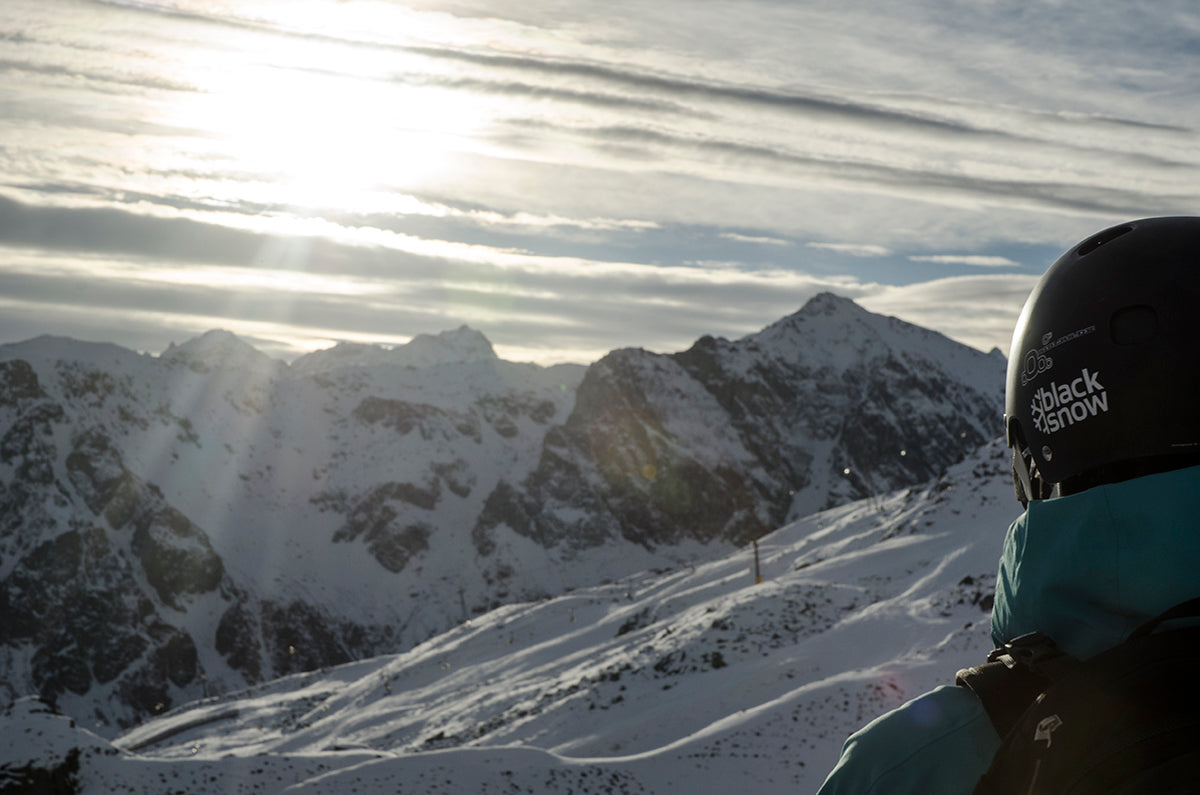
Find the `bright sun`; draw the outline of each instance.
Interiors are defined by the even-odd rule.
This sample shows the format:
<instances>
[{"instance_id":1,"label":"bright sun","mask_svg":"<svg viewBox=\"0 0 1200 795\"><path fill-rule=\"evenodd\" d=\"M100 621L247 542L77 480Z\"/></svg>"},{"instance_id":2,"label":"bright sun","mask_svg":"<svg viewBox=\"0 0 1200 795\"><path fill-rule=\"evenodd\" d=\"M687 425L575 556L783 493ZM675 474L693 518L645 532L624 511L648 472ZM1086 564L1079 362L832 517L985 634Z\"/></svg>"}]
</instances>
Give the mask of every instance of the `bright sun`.
<instances>
[{"instance_id":1,"label":"bright sun","mask_svg":"<svg viewBox=\"0 0 1200 795\"><path fill-rule=\"evenodd\" d=\"M259 34L242 42L244 49L231 49L232 42L223 42L215 60L198 63L189 78L200 90L176 107L171 121L201 130L212 148L208 154L216 169L257 180L267 204L365 212L379 205L379 195L418 188L455 169L455 154L481 125L483 113L477 96L429 84L428 80L411 78L418 73L416 59L399 50L282 34Z\"/></svg>"}]
</instances>

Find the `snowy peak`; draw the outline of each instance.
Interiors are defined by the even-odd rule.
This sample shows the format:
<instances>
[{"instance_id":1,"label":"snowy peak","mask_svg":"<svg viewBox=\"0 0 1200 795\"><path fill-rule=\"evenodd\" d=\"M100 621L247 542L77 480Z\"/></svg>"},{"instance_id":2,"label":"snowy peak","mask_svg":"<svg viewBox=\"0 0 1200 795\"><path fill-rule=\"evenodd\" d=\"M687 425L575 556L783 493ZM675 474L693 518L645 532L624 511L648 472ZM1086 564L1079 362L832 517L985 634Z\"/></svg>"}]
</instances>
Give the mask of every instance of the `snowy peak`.
<instances>
[{"instance_id":1,"label":"snowy peak","mask_svg":"<svg viewBox=\"0 0 1200 795\"><path fill-rule=\"evenodd\" d=\"M809 316L828 316L840 313L858 315L869 314L851 299L831 292L822 292L810 299L801 309L798 314Z\"/></svg>"},{"instance_id":2,"label":"snowy peak","mask_svg":"<svg viewBox=\"0 0 1200 795\"><path fill-rule=\"evenodd\" d=\"M924 327L917 326L894 317L870 312L847 298L830 293L822 293L809 300L799 311L733 343L733 347L755 356L760 355L804 372L842 372L900 367L912 371L928 369L951 371L975 385L989 384L989 391L1003 386L1002 374L1007 360L997 349L986 354ZM996 380L997 368L1001 373L1000 381Z\"/></svg>"},{"instance_id":3,"label":"snowy peak","mask_svg":"<svg viewBox=\"0 0 1200 795\"><path fill-rule=\"evenodd\" d=\"M284 367L283 363L272 359L233 333L225 330L211 330L178 346L172 343L160 357L164 362L184 364L196 372L203 373L224 369L243 370L272 370Z\"/></svg>"},{"instance_id":4,"label":"snowy peak","mask_svg":"<svg viewBox=\"0 0 1200 795\"><path fill-rule=\"evenodd\" d=\"M497 358L490 341L481 333L464 325L455 330L442 332L436 335L421 334L415 337L407 344L397 351L409 366L423 367L441 364L484 362L493 360Z\"/></svg>"},{"instance_id":5,"label":"snowy peak","mask_svg":"<svg viewBox=\"0 0 1200 795\"><path fill-rule=\"evenodd\" d=\"M328 372L347 367L398 367L427 368L441 365L466 364L499 361L491 344L482 333L464 325L455 330L445 331L435 335L419 334L407 343L395 348L376 345L342 342L332 348L318 351L298 358L291 367L298 372L311 375Z\"/></svg>"},{"instance_id":6,"label":"snowy peak","mask_svg":"<svg viewBox=\"0 0 1200 795\"><path fill-rule=\"evenodd\" d=\"M101 367L120 369L141 358L139 354L111 343L103 342L91 342L59 336L43 335L28 340L0 345L0 360L21 359L32 361L54 362L58 360L92 362Z\"/></svg>"},{"instance_id":7,"label":"snowy peak","mask_svg":"<svg viewBox=\"0 0 1200 795\"><path fill-rule=\"evenodd\" d=\"M825 291L813 297L794 313L775 322L750 337L756 337L766 334L774 329L782 330L800 328L807 322L824 320L825 324L838 323L864 322L867 318L876 317L849 298Z\"/></svg>"},{"instance_id":8,"label":"snowy peak","mask_svg":"<svg viewBox=\"0 0 1200 795\"><path fill-rule=\"evenodd\" d=\"M907 323L896 318L869 312L850 299L830 293L822 293L809 300L800 310L739 341L754 344L762 348L776 347L782 350L803 350L806 356L833 355L844 353L836 346L828 344L831 340L850 343L862 350L871 346L902 347L916 347L927 344L931 338L940 338L953 345L962 347L935 332ZM826 343L818 346L812 344L818 341Z\"/></svg>"}]
</instances>

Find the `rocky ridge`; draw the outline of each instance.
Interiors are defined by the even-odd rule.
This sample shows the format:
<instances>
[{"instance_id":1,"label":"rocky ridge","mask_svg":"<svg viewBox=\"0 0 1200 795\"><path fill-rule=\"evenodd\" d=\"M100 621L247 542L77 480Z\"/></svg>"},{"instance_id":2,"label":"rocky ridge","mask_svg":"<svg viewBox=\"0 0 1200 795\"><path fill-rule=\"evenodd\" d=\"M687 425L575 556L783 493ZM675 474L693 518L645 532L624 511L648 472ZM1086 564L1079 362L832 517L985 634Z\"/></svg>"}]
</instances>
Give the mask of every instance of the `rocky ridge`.
<instances>
[{"instance_id":1,"label":"rocky ridge","mask_svg":"<svg viewBox=\"0 0 1200 795\"><path fill-rule=\"evenodd\" d=\"M573 413L547 434L539 467L523 482L503 481L489 499L476 530L481 547L496 528L508 528L543 544L581 551L620 538L652 549L692 540L742 545L792 519L848 501L927 481L983 443L999 436L1005 360L997 350L987 356L925 329L867 312L849 300L825 293L811 300L801 311L739 341L705 337L683 353L664 355L637 349L614 351L591 367L580 384Z\"/></svg>"}]
</instances>

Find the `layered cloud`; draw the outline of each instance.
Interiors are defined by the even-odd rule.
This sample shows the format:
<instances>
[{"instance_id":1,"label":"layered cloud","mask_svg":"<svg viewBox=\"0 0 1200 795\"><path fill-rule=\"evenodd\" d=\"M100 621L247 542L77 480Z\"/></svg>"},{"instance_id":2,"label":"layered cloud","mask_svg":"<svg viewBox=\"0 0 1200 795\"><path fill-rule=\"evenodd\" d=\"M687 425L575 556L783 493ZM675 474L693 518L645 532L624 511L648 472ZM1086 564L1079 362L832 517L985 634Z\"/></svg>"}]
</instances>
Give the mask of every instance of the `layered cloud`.
<instances>
[{"instance_id":1,"label":"layered cloud","mask_svg":"<svg viewBox=\"0 0 1200 795\"><path fill-rule=\"evenodd\" d=\"M812 5L758 0L740 4L534 3L499 11L492 2L270 2L11 0L0 28L0 294L0 339L50 332L109 339L149 350L217 325L241 331L284 357L340 339L388 342L467 323L486 333L503 355L542 361L587 360L626 344L673 351L705 333L733 336L754 331L828 288L984 349L1007 348L1007 333L1033 280L1065 247L1104 225L1131 217L1193 212L1199 198L1194 41L1200 13L1173 1L1134 27L1123 4L1034 3L1017 10L966 3L955 14L934 3Z\"/></svg>"}]
</instances>

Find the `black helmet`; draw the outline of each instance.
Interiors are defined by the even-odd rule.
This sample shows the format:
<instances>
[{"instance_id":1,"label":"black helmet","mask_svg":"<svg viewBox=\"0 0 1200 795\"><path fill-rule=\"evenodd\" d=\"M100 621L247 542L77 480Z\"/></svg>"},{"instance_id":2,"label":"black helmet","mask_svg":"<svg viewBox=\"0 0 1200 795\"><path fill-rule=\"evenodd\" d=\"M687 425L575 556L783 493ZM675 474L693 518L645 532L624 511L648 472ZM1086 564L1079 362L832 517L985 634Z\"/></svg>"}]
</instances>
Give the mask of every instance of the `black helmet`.
<instances>
[{"instance_id":1,"label":"black helmet","mask_svg":"<svg viewBox=\"0 0 1200 795\"><path fill-rule=\"evenodd\" d=\"M1200 459L1200 217L1166 217L1134 221L1102 231L1067 251L1043 275L1028 298L1015 328L1007 371L1005 425L1008 445L1013 448L1014 479L1020 501L1050 497L1057 485L1060 494L1073 493L1094 485L1187 465Z\"/></svg>"}]
</instances>

